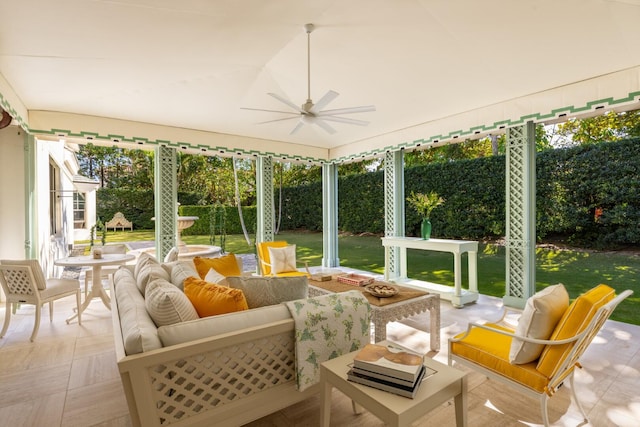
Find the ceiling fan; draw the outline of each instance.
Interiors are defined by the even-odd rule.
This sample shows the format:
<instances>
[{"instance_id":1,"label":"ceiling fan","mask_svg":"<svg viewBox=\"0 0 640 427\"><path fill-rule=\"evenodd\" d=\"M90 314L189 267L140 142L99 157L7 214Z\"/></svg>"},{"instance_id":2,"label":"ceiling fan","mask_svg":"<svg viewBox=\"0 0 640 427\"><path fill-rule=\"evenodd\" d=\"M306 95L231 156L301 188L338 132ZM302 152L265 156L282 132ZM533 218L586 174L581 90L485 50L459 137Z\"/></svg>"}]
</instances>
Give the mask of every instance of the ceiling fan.
<instances>
[{"instance_id":1,"label":"ceiling fan","mask_svg":"<svg viewBox=\"0 0 640 427\"><path fill-rule=\"evenodd\" d=\"M314 29L314 25L309 23L304 26L305 31L307 35L307 42L308 90L306 102L299 107L289 100L275 93L268 93L269 96L292 108L296 112L242 107L242 109L248 110L281 113L293 116L261 122L260 124L297 119L299 120L290 133L295 134L304 124L315 124L330 134L336 133L336 131L328 122L335 122L363 126L369 125L368 121L342 117L342 115L375 111L374 105L326 110L323 109L339 95L337 92L330 90L314 104L311 99L310 88L310 34Z\"/></svg>"}]
</instances>

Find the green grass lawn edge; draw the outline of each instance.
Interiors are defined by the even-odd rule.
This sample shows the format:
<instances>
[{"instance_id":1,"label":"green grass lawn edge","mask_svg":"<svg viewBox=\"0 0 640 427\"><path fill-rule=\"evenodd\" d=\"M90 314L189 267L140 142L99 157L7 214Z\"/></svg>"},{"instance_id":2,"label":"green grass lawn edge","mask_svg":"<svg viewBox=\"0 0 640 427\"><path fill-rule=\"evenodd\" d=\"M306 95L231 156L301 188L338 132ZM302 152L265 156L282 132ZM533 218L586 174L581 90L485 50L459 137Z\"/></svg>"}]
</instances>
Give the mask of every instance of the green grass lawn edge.
<instances>
[{"instance_id":1,"label":"green grass lawn edge","mask_svg":"<svg viewBox=\"0 0 640 427\"><path fill-rule=\"evenodd\" d=\"M605 283L619 292L629 288L635 293L618 306L612 316L613 320L640 325L640 294L639 290L640 256L628 253L600 252L539 247L536 251L536 290L558 283L563 283L572 299L600 283ZM341 265L380 274L384 273L384 249L378 236L364 236L340 235L339 240L339 256ZM481 294L503 298L505 292L505 247L495 244L480 243L478 257L478 287ZM408 273L411 278L453 286L453 256L448 253L428 251L408 250ZM320 265L322 258L322 234L317 232L287 232L278 233L274 240L284 240L297 246L297 258L299 262L308 261L310 265ZM154 230L108 232L107 243L147 240L154 240ZM249 246L242 235L228 235L226 241L225 248L227 252L240 253L254 253L253 235ZM209 236L183 236L186 244L209 244ZM468 286L466 256L463 255L463 287Z\"/></svg>"}]
</instances>

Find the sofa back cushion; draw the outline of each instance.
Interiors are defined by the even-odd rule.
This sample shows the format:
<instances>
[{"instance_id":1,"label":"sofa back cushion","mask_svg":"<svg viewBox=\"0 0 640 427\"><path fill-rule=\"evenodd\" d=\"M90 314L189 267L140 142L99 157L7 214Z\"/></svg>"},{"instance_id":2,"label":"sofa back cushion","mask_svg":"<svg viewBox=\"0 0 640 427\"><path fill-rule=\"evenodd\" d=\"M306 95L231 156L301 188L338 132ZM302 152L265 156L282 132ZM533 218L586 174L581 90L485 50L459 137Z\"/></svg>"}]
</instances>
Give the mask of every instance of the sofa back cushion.
<instances>
[{"instance_id":1,"label":"sofa back cushion","mask_svg":"<svg viewBox=\"0 0 640 427\"><path fill-rule=\"evenodd\" d=\"M553 332L557 324L569 306L569 297L565 287L561 284L549 286L535 294L527 300L524 310L520 318L515 333L529 338L548 340ZM514 337L511 343L509 361L514 364L522 364L531 362L538 359L544 348L544 344L539 344L527 343Z\"/></svg>"},{"instance_id":2,"label":"sofa back cushion","mask_svg":"<svg viewBox=\"0 0 640 427\"><path fill-rule=\"evenodd\" d=\"M179 323L168 326L163 326L158 329L158 335L163 345L168 346L189 342L200 339L237 331L248 328L265 325L274 322L291 319L290 311L283 305L277 305L215 316L203 318L192 321ZM293 332L293 322L292 324L292 334Z\"/></svg>"},{"instance_id":3,"label":"sofa back cushion","mask_svg":"<svg viewBox=\"0 0 640 427\"><path fill-rule=\"evenodd\" d=\"M306 276L295 276L291 277L226 277L226 283L232 288L241 289L247 301L249 309L278 304L289 301L306 298L308 297L308 282Z\"/></svg>"},{"instance_id":4,"label":"sofa back cushion","mask_svg":"<svg viewBox=\"0 0 640 427\"><path fill-rule=\"evenodd\" d=\"M126 354L130 355L161 348L162 345L158 336L156 326L147 311L145 305L145 300L138 289L132 272L128 269L124 268L119 268L114 275L115 292L120 322L122 338Z\"/></svg>"},{"instance_id":5,"label":"sofa back cushion","mask_svg":"<svg viewBox=\"0 0 640 427\"><path fill-rule=\"evenodd\" d=\"M552 340L559 340L572 337L583 331L590 323L598 309L600 308L615 297L615 290L606 285L601 284L581 295L572 303L558 323L550 338ZM546 346L543 351L538 362L537 369L544 375L551 377L555 372L559 366L560 362L564 360L573 347L573 343L561 345Z\"/></svg>"}]
</instances>

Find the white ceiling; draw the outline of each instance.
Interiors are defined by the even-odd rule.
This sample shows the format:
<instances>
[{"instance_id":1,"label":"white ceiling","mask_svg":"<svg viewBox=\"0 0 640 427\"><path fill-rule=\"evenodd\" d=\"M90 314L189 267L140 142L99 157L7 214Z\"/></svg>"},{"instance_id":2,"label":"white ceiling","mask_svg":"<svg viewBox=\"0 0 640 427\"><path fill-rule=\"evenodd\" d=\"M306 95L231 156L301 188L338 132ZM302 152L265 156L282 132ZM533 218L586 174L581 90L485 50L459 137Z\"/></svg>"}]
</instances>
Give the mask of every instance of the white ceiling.
<instances>
[{"instance_id":1,"label":"white ceiling","mask_svg":"<svg viewBox=\"0 0 640 427\"><path fill-rule=\"evenodd\" d=\"M430 138L421 125L445 121L458 114L485 108L640 66L640 0L250 0L0 0L0 75L29 113L40 111L96 116L318 147L328 150L382 137L387 145L399 144L408 139ZM287 116L279 114L244 110L240 107L287 109L265 93L274 92L302 105L307 97L306 43L305 22L317 26L311 37L311 97L316 101L331 88L341 95L329 105L330 109L374 104L378 111L347 116L372 122L367 128L332 122L338 133L331 136L316 126L306 126L293 136L289 134L296 120L263 124L256 123ZM567 107L575 101L562 98L555 107Z\"/></svg>"}]
</instances>

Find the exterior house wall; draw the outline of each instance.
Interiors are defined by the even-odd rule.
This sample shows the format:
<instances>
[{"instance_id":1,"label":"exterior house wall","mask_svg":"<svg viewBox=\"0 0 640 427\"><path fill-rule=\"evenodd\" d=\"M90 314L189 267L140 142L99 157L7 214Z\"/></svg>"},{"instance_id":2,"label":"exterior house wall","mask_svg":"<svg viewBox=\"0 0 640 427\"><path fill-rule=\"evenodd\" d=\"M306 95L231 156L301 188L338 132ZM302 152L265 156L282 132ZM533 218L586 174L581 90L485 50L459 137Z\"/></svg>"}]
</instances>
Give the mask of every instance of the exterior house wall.
<instances>
[{"instance_id":1,"label":"exterior house wall","mask_svg":"<svg viewBox=\"0 0 640 427\"><path fill-rule=\"evenodd\" d=\"M10 126L0 130L0 237L0 259L20 259L25 257L25 217L26 219L24 176L24 144L25 136L23 130L15 126ZM2 291L0 288L0 301L4 300Z\"/></svg>"},{"instance_id":2,"label":"exterior house wall","mask_svg":"<svg viewBox=\"0 0 640 427\"><path fill-rule=\"evenodd\" d=\"M10 126L0 130L0 237L0 259L19 259L25 257L25 237L26 217L24 171L24 149L25 133L20 127Z\"/></svg>"}]
</instances>

